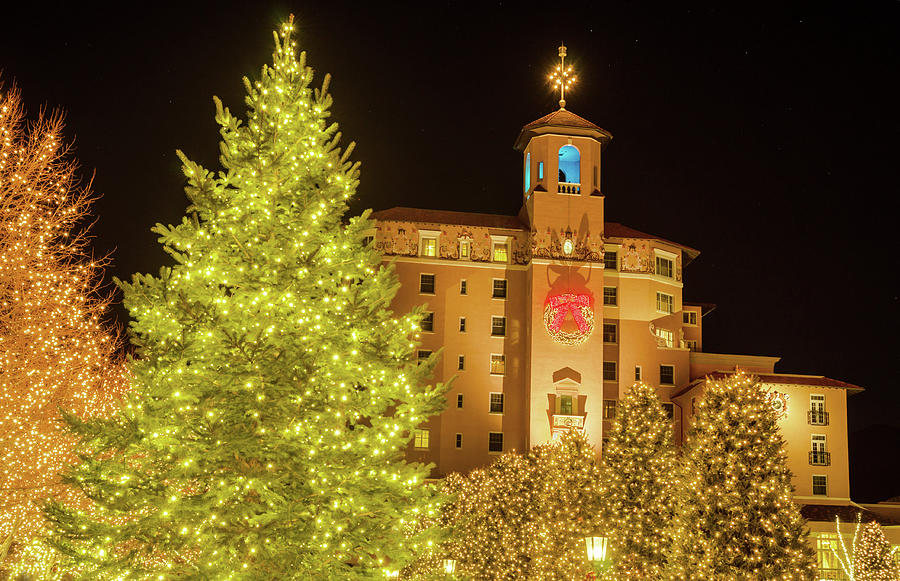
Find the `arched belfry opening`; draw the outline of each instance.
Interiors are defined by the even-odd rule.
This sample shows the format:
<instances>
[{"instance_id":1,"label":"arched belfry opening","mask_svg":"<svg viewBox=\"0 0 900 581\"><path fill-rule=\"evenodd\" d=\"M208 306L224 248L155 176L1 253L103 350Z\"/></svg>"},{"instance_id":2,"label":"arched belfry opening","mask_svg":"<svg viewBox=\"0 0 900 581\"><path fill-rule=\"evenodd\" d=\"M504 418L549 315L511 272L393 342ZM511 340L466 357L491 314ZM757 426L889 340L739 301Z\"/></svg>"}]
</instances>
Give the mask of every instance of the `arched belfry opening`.
<instances>
[{"instance_id":1,"label":"arched belfry opening","mask_svg":"<svg viewBox=\"0 0 900 581\"><path fill-rule=\"evenodd\" d=\"M564 145L559 150L559 171L558 180L560 184L580 184L580 152L574 145Z\"/></svg>"},{"instance_id":2,"label":"arched belfry opening","mask_svg":"<svg viewBox=\"0 0 900 581\"><path fill-rule=\"evenodd\" d=\"M527 193L530 188L531 184L531 154L530 152L526 154L524 173L524 191Z\"/></svg>"}]
</instances>

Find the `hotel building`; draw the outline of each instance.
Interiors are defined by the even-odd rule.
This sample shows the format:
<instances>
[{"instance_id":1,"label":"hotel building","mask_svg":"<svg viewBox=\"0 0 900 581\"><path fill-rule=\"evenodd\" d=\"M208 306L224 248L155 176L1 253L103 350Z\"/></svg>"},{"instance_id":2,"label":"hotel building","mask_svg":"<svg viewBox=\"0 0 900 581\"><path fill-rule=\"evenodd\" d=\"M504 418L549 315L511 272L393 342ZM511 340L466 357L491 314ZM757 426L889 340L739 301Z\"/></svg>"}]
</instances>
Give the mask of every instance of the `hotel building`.
<instances>
[{"instance_id":1,"label":"hotel building","mask_svg":"<svg viewBox=\"0 0 900 581\"><path fill-rule=\"evenodd\" d=\"M416 430L409 459L435 463L435 477L487 465L499 454L545 443L561 430L583 430L599 451L619 400L637 379L655 386L672 421L676 442L682 443L706 376L718 377L739 369L756 374L770 391L785 440L798 503L802 504L820 551L823 578L842 578L829 565L826 533L834 531L834 514L849 515L860 508L849 499L847 402L863 388L823 376L776 373L777 357L711 353L704 351L703 320L715 306L688 301L683 292L687 268L700 252L685 244L606 219L601 182L603 153L613 137L608 131L563 108L523 126L513 146L522 154L522 208L517 216L498 215L395 207L374 213L374 244L395 266L401 285L393 305L399 313L426 304L419 356L443 349L434 377L439 382L455 377L448 395L447 409ZM888 534L900 543L900 528L887 526Z\"/></svg>"}]
</instances>

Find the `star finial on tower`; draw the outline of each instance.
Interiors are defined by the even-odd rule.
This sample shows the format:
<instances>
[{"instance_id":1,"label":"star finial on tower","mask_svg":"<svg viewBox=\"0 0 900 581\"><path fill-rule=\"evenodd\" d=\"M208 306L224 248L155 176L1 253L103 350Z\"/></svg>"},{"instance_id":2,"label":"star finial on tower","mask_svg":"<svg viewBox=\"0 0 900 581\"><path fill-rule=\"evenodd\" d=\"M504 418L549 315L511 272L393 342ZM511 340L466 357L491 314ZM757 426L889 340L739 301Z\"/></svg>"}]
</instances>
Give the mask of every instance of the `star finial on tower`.
<instances>
[{"instance_id":1,"label":"star finial on tower","mask_svg":"<svg viewBox=\"0 0 900 581\"><path fill-rule=\"evenodd\" d=\"M550 80L554 85L554 89L560 89L560 97L559 104L561 109L565 111L565 94L576 80L576 78L573 74L573 69L571 65L565 66L566 46L561 43L558 52L560 59L560 63L555 70L550 76Z\"/></svg>"}]
</instances>

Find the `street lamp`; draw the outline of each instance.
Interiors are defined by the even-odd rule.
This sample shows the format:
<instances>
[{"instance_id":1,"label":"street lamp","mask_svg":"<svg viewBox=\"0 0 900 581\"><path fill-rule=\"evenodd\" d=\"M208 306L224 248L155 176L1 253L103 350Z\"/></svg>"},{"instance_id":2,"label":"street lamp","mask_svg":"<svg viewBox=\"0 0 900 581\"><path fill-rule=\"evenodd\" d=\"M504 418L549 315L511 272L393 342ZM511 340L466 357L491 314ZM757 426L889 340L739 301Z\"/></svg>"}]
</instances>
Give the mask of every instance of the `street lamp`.
<instances>
[{"instance_id":1,"label":"street lamp","mask_svg":"<svg viewBox=\"0 0 900 581\"><path fill-rule=\"evenodd\" d=\"M586 548L587 558L595 572L603 572L606 566L607 557L608 537L590 536L584 537Z\"/></svg>"}]
</instances>

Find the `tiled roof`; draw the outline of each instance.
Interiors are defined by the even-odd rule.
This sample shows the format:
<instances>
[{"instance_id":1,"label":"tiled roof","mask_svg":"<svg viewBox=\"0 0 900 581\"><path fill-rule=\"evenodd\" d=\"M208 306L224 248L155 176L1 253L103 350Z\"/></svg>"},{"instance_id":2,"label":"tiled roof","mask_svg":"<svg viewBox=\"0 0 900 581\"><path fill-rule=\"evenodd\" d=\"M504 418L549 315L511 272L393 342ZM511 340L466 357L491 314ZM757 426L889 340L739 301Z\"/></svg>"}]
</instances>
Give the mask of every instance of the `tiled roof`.
<instances>
[{"instance_id":1,"label":"tiled roof","mask_svg":"<svg viewBox=\"0 0 900 581\"><path fill-rule=\"evenodd\" d=\"M438 210L423 209L404 207L394 207L389 209L373 212L371 216L374 220L416 222L434 224L440 224L461 225L522 230L526 230L525 226L517 216Z\"/></svg>"},{"instance_id":2,"label":"tiled roof","mask_svg":"<svg viewBox=\"0 0 900 581\"><path fill-rule=\"evenodd\" d=\"M662 238L658 236L642 232L632 228L623 225L619 223L609 222L605 222L605 237L623 238L654 239L680 247L693 254L694 256L699 255L699 251L685 245Z\"/></svg>"},{"instance_id":3,"label":"tiled roof","mask_svg":"<svg viewBox=\"0 0 900 581\"><path fill-rule=\"evenodd\" d=\"M777 383L784 384L829 387L846 389L853 392L860 392L865 390L860 386L822 376L787 374L763 374L753 373L752 375L759 378L762 383ZM715 372L709 375L715 379L723 379L727 374L723 372Z\"/></svg>"},{"instance_id":4,"label":"tiled roof","mask_svg":"<svg viewBox=\"0 0 900 581\"><path fill-rule=\"evenodd\" d=\"M580 127L598 130L602 130L599 126L565 109L560 109L527 124L523 127L523 131L542 125L550 125L576 127Z\"/></svg>"},{"instance_id":5,"label":"tiled roof","mask_svg":"<svg viewBox=\"0 0 900 581\"><path fill-rule=\"evenodd\" d=\"M844 523L851 523L855 522L857 518L857 514L861 514L863 522L875 521L882 525L900 525L899 523L889 518L881 516L860 507L849 505L830 505L806 504L801 507L801 513L804 518L809 521L820 522L829 522L834 523L837 517Z\"/></svg>"}]
</instances>

